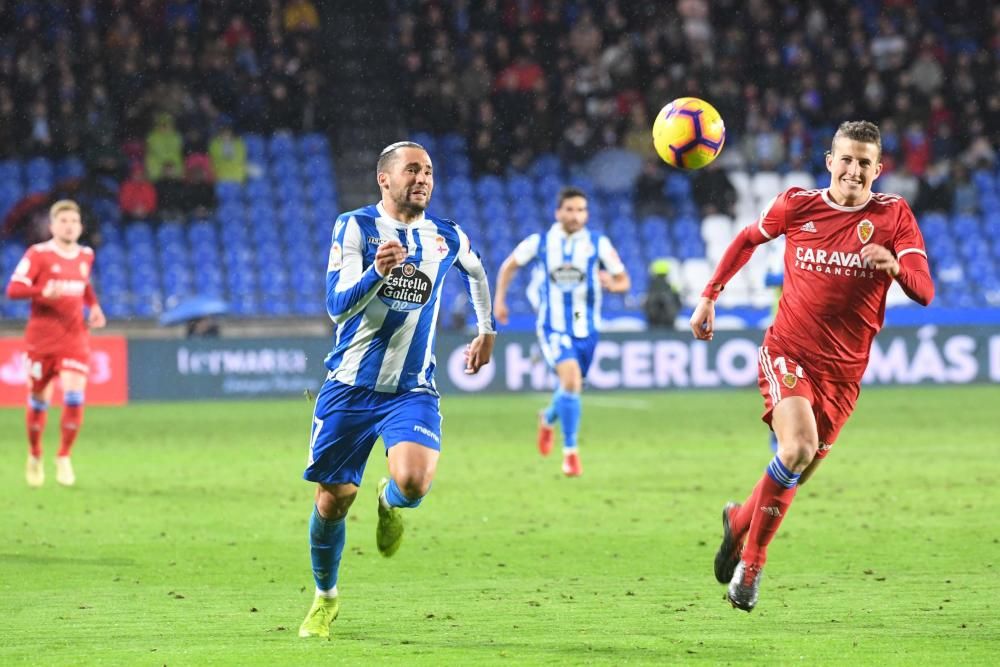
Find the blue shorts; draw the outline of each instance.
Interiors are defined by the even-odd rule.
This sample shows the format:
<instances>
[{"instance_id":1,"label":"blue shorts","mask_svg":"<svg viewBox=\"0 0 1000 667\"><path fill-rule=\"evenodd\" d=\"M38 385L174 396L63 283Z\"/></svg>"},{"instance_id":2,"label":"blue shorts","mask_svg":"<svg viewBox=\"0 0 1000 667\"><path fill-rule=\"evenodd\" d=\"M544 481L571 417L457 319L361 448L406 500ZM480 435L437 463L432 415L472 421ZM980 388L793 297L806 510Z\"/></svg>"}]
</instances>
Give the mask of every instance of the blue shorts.
<instances>
[{"instance_id":1,"label":"blue shorts","mask_svg":"<svg viewBox=\"0 0 1000 667\"><path fill-rule=\"evenodd\" d=\"M323 385L317 397L310 439L309 462L303 476L306 480L326 484L350 483L360 485L367 460L377 438L381 436L387 450L403 441L413 442L440 451L441 419L438 396L421 392L390 394L328 380Z\"/></svg>"},{"instance_id":2,"label":"blue shorts","mask_svg":"<svg viewBox=\"0 0 1000 667\"><path fill-rule=\"evenodd\" d=\"M585 378L593 359L595 350L599 337L595 334L582 338L575 337L543 327L538 334L541 351L548 365L554 370L559 363L569 360L576 360L580 367L581 375Z\"/></svg>"}]
</instances>

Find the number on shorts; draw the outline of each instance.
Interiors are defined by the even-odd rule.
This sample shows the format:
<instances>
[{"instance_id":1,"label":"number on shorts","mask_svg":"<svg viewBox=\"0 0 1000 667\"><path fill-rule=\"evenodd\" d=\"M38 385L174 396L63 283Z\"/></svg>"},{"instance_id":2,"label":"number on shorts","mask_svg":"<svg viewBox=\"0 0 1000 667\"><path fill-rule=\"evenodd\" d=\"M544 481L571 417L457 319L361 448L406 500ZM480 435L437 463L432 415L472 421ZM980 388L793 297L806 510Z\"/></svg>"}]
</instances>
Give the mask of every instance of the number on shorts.
<instances>
[{"instance_id":1,"label":"number on shorts","mask_svg":"<svg viewBox=\"0 0 1000 667\"><path fill-rule=\"evenodd\" d=\"M310 465L314 462L313 453L314 447L319 434L322 428L324 421L314 416L313 425L313 429L310 437L308 463Z\"/></svg>"},{"instance_id":2,"label":"number on shorts","mask_svg":"<svg viewBox=\"0 0 1000 667\"><path fill-rule=\"evenodd\" d=\"M789 373L787 363L783 356L778 356L773 362L773 366L779 370L784 375ZM804 376L802 367L797 365L795 371L795 376L802 379Z\"/></svg>"}]
</instances>

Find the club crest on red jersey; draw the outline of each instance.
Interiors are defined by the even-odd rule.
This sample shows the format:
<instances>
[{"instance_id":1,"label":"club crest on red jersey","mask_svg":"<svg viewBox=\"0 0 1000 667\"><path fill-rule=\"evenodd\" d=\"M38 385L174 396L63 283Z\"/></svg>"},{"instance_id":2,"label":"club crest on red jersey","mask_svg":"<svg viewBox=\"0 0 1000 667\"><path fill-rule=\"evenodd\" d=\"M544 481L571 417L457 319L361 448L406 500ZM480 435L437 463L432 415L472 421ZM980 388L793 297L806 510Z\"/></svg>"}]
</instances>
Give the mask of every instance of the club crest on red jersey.
<instances>
[{"instance_id":1,"label":"club crest on red jersey","mask_svg":"<svg viewBox=\"0 0 1000 667\"><path fill-rule=\"evenodd\" d=\"M784 373L782 377L782 381L785 386L790 389L794 388L797 383L797 378L795 374L791 373Z\"/></svg>"},{"instance_id":2,"label":"club crest on red jersey","mask_svg":"<svg viewBox=\"0 0 1000 667\"><path fill-rule=\"evenodd\" d=\"M863 219L857 226L857 232L862 244L866 244L872 237L874 230L874 224L868 219Z\"/></svg>"}]
</instances>

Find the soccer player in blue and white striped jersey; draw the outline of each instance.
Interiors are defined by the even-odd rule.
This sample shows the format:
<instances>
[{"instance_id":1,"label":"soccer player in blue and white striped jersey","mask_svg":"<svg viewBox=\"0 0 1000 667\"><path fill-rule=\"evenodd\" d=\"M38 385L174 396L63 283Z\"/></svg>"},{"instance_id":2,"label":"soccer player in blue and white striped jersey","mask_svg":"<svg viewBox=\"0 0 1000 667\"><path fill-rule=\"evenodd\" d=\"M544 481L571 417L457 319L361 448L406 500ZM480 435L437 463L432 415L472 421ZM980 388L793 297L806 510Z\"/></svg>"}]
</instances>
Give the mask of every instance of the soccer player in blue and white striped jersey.
<instances>
[{"instance_id":1,"label":"soccer player in blue and white striped jersey","mask_svg":"<svg viewBox=\"0 0 1000 667\"><path fill-rule=\"evenodd\" d=\"M377 161L377 177L382 201L338 216L334 227L327 274L327 310L337 326L334 350L326 357L327 378L316 400L305 479L317 483L316 499L310 522L310 541L316 598L299 631L300 636L329 636L329 627L339 612L337 576L345 539L345 517L357 494L370 450L380 435L385 445L390 476L379 482L377 545L384 557L395 554L404 533L400 508L417 508L431 486L440 452L441 420L435 380L434 336L445 275L453 266L461 272L476 313L479 333L466 350L466 373L474 374L491 359L496 331L486 273L467 236L456 223L426 213L434 183L431 158L419 144L401 141L385 148Z\"/></svg>"},{"instance_id":2,"label":"soccer player in blue and white striped jersey","mask_svg":"<svg viewBox=\"0 0 1000 667\"><path fill-rule=\"evenodd\" d=\"M611 242L605 235L585 229L588 216L586 195L578 188L566 187L559 192L555 214L556 221L547 232L532 234L520 243L502 265L498 276L494 311L500 323L507 323L509 315L505 293L519 268L531 263L541 267L546 277L541 286L537 322L537 330L542 354L558 376L559 384L550 404L540 415L538 445L543 457L551 452L554 422L560 421L564 442L563 471L567 476L579 476L582 471L577 445L577 436L581 415L580 395L584 379L592 361L601 325L601 291L627 292L630 287L629 276Z\"/></svg>"}]
</instances>

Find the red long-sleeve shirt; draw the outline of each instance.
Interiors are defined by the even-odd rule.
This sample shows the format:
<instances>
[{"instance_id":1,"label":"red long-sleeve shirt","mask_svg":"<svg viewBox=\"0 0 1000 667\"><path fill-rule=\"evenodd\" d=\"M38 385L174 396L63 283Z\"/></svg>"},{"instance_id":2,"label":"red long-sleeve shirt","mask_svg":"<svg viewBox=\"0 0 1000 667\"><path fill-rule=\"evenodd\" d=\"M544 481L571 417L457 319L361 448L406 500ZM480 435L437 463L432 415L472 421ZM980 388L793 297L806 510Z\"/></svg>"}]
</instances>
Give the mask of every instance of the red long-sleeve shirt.
<instances>
[{"instance_id":1,"label":"red long-sleeve shirt","mask_svg":"<svg viewBox=\"0 0 1000 667\"><path fill-rule=\"evenodd\" d=\"M897 257L901 269L895 279L910 298L923 306L932 302L934 290L923 239L908 203L897 195L874 193L865 204L849 207L834 204L827 191L792 188L772 200L758 221L740 232L724 254L703 295L714 299L722 288L750 258L756 246L784 234L786 238L783 288L777 316L767 335L780 343L785 352L798 354L800 362L815 376L847 381L860 381L867 365L872 341L883 325L887 294L894 278L861 258L860 249L871 242L888 248Z\"/></svg>"},{"instance_id":2,"label":"red long-sleeve shirt","mask_svg":"<svg viewBox=\"0 0 1000 667\"><path fill-rule=\"evenodd\" d=\"M11 277L6 290L9 299L31 299L31 310L25 333L25 342L29 355L40 356L59 353L84 354L89 348L88 332L83 313L84 306L91 307L97 304L97 298L89 279L95 256L89 247L80 246L71 252L63 251L51 241L34 245L27 250ZM56 298L46 298L41 295L48 282L56 282L62 294Z\"/></svg>"}]
</instances>

